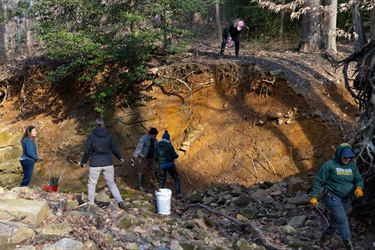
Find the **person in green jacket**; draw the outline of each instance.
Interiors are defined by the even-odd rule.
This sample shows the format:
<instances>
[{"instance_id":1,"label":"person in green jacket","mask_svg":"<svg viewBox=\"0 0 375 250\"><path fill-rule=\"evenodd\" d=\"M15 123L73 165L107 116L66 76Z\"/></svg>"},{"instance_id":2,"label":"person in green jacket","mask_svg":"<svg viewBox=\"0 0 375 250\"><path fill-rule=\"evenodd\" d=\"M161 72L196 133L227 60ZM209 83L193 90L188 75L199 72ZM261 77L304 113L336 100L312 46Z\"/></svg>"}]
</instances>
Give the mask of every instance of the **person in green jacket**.
<instances>
[{"instance_id":1,"label":"person in green jacket","mask_svg":"<svg viewBox=\"0 0 375 250\"><path fill-rule=\"evenodd\" d=\"M159 188L164 188L166 182L167 174L168 173L170 174L174 181L175 193L177 198L181 198L180 182L180 178L175 165L174 160L179 157L170 141L170 135L166 129L161 141L157 143L156 148L154 152L154 158L159 166Z\"/></svg>"},{"instance_id":2,"label":"person in green jacket","mask_svg":"<svg viewBox=\"0 0 375 250\"><path fill-rule=\"evenodd\" d=\"M312 190L312 197L309 203L316 208L318 204L317 198L322 187L323 189L323 200L326 207L330 212L329 226L324 230L321 242L321 247L324 249L330 249L329 247L332 238L337 229L347 249L353 250L352 238L347 212L350 205L350 201L353 193L358 198L364 195L363 194L364 182L354 161L353 162L355 155L351 146L347 143L342 143L337 148L333 158L324 163L317 175Z\"/></svg>"}]
</instances>

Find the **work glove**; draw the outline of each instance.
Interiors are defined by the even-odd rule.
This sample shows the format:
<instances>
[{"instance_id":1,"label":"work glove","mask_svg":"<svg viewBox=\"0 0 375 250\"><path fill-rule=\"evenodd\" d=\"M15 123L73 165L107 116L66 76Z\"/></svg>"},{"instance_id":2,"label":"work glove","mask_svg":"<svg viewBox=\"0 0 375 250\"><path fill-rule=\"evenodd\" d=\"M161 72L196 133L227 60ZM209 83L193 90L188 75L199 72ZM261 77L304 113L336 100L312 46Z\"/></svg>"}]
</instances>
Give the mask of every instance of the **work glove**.
<instances>
[{"instance_id":1,"label":"work glove","mask_svg":"<svg viewBox=\"0 0 375 250\"><path fill-rule=\"evenodd\" d=\"M131 158L131 166L134 167L135 165L135 158Z\"/></svg>"},{"instance_id":2,"label":"work glove","mask_svg":"<svg viewBox=\"0 0 375 250\"><path fill-rule=\"evenodd\" d=\"M121 158L120 161L121 164L125 161Z\"/></svg>"},{"instance_id":3,"label":"work glove","mask_svg":"<svg viewBox=\"0 0 375 250\"><path fill-rule=\"evenodd\" d=\"M83 164L80 162L78 162L78 166L79 164L82 168L85 167L85 164Z\"/></svg>"},{"instance_id":4,"label":"work glove","mask_svg":"<svg viewBox=\"0 0 375 250\"><path fill-rule=\"evenodd\" d=\"M318 202L316 198L317 197L313 197L310 199L310 203L313 207L317 207L318 206Z\"/></svg>"},{"instance_id":5,"label":"work glove","mask_svg":"<svg viewBox=\"0 0 375 250\"><path fill-rule=\"evenodd\" d=\"M354 193L357 199L358 198L363 196L363 192L361 187L359 186L355 189Z\"/></svg>"}]
</instances>

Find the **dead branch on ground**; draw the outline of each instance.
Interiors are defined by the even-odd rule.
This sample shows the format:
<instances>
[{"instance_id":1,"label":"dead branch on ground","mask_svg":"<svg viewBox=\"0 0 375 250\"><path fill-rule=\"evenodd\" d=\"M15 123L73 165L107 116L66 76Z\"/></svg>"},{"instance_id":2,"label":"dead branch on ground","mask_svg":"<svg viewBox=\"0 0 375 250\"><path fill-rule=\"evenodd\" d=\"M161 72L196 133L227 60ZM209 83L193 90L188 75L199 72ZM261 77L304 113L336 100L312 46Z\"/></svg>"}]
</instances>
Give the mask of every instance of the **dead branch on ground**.
<instances>
[{"instance_id":1,"label":"dead branch on ground","mask_svg":"<svg viewBox=\"0 0 375 250\"><path fill-rule=\"evenodd\" d=\"M31 226L21 221L27 217L25 215L19 216L17 216L13 214L6 210L5 211L6 213L13 217L14 218L7 220L10 221L14 221L19 222L26 227L30 228L31 229L38 235L40 232L38 230ZM15 225L8 222L4 221L0 221L0 223L13 226Z\"/></svg>"},{"instance_id":2,"label":"dead branch on ground","mask_svg":"<svg viewBox=\"0 0 375 250\"><path fill-rule=\"evenodd\" d=\"M278 250L285 250L289 248L285 248L277 246L276 246L269 242L264 236L261 229L257 226L255 222L247 222L245 223L238 220L219 211L208 206L198 203L195 204L191 204L187 206L184 210L185 211L193 207L200 207L205 209L212 213L219 215L229 220L239 226L244 228L246 227L250 227L252 231L255 235L262 243L267 249Z\"/></svg>"}]
</instances>

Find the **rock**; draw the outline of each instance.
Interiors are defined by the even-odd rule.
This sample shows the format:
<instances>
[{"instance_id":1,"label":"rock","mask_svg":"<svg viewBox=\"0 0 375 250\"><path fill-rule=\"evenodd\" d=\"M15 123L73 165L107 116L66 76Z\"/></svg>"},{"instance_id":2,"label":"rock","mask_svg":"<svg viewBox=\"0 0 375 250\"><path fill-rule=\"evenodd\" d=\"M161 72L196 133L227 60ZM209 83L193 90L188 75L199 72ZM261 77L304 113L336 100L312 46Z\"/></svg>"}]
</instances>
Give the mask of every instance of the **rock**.
<instances>
[{"instance_id":1,"label":"rock","mask_svg":"<svg viewBox=\"0 0 375 250\"><path fill-rule=\"evenodd\" d=\"M212 197L207 197L203 199L203 204L207 205L212 203L216 200Z\"/></svg>"},{"instance_id":2,"label":"rock","mask_svg":"<svg viewBox=\"0 0 375 250\"><path fill-rule=\"evenodd\" d=\"M233 245L233 250L251 250L251 249L248 242L243 238L240 238L240 239L234 242Z\"/></svg>"},{"instance_id":3,"label":"rock","mask_svg":"<svg viewBox=\"0 0 375 250\"><path fill-rule=\"evenodd\" d=\"M286 198L283 200L287 203L293 204L296 205L305 205L309 204L310 199L308 198L310 197L292 197L290 198Z\"/></svg>"},{"instance_id":4,"label":"rock","mask_svg":"<svg viewBox=\"0 0 375 250\"><path fill-rule=\"evenodd\" d=\"M20 218L22 222L38 227L41 221L46 217L49 210L48 202L42 201L32 200L18 199L0 199L0 220L5 220L14 219L15 217Z\"/></svg>"},{"instance_id":5,"label":"rock","mask_svg":"<svg viewBox=\"0 0 375 250\"><path fill-rule=\"evenodd\" d=\"M173 250L184 250L184 248L180 245L178 241L174 240L172 240L170 245L170 249Z\"/></svg>"},{"instance_id":6,"label":"rock","mask_svg":"<svg viewBox=\"0 0 375 250\"><path fill-rule=\"evenodd\" d=\"M298 184L301 180L296 178L287 182L262 182L248 188L232 184L216 184L204 191L195 192L198 202L210 201L208 205L200 205L187 199L180 201L172 200L173 210L169 216L160 216L153 211L155 200L154 194L140 193L124 200L127 205L126 212L113 205L106 206L93 212L88 211L87 206L72 206L66 211L66 206L57 206L63 199L67 205L71 199L75 199L75 195L59 193L48 194L27 189L27 193L22 192L22 195L31 199L47 199L53 208L49 210L51 214L40 223L42 229L37 229L38 235L33 229L26 226L22 222L1 221L0 234L1 249L13 249L17 246L12 241L18 242L19 247L34 247L27 245L23 246L24 242L31 242L44 250L53 250L62 249L62 245L70 249L89 249L95 250L104 248L116 250L133 249L220 249L224 250L239 249L266 249L252 242L260 242L256 236L244 230L243 224L256 225L267 240L283 249L317 249L320 237L316 235L317 230L321 231L326 224L323 217L314 209L307 210L309 201L305 191L298 190ZM336 245L341 245L341 239L337 236L333 240ZM353 230L354 237L359 238L358 233L362 230ZM236 218L240 226L228 217ZM115 204L111 197L108 204ZM291 194L289 190L294 190L295 196ZM290 189L289 184L295 186ZM360 249L356 244L356 249Z\"/></svg>"},{"instance_id":7,"label":"rock","mask_svg":"<svg viewBox=\"0 0 375 250\"><path fill-rule=\"evenodd\" d=\"M139 250L140 248L138 244L136 243L128 242L125 246L125 250Z\"/></svg>"},{"instance_id":8,"label":"rock","mask_svg":"<svg viewBox=\"0 0 375 250\"><path fill-rule=\"evenodd\" d=\"M43 228L41 232L41 235L56 236L60 236L69 234L73 230L71 226L70 226L68 222L62 222L64 223L60 223L49 225Z\"/></svg>"},{"instance_id":9,"label":"rock","mask_svg":"<svg viewBox=\"0 0 375 250\"><path fill-rule=\"evenodd\" d=\"M297 231L294 227L287 225L285 227L284 225L283 232L284 233L290 235L294 235Z\"/></svg>"},{"instance_id":10,"label":"rock","mask_svg":"<svg viewBox=\"0 0 375 250\"><path fill-rule=\"evenodd\" d=\"M254 208L248 207L250 208L244 208L240 209L238 213L245 217L245 218L249 219L253 219L258 212L258 210L257 212Z\"/></svg>"},{"instance_id":11,"label":"rock","mask_svg":"<svg viewBox=\"0 0 375 250\"><path fill-rule=\"evenodd\" d=\"M200 202L202 199L202 194L199 192L195 192L191 194L188 198L191 202Z\"/></svg>"},{"instance_id":12,"label":"rock","mask_svg":"<svg viewBox=\"0 0 375 250\"><path fill-rule=\"evenodd\" d=\"M99 202L104 202L102 203L110 202L111 200L109 196L104 192L106 191L103 191L101 192L96 195L95 196L95 200Z\"/></svg>"},{"instance_id":13,"label":"rock","mask_svg":"<svg viewBox=\"0 0 375 250\"><path fill-rule=\"evenodd\" d=\"M123 214L121 215L117 218L116 219L114 223L112 224L116 227L127 229L131 227L132 223L132 221L129 215L127 214Z\"/></svg>"},{"instance_id":14,"label":"rock","mask_svg":"<svg viewBox=\"0 0 375 250\"><path fill-rule=\"evenodd\" d=\"M289 192L293 195L294 195L298 192L296 191L308 191L310 187L302 178L298 177L292 177L288 179Z\"/></svg>"},{"instance_id":15,"label":"rock","mask_svg":"<svg viewBox=\"0 0 375 250\"><path fill-rule=\"evenodd\" d=\"M52 246L59 249L63 249L76 250L83 249L84 245L83 243L67 238L64 238L54 244Z\"/></svg>"},{"instance_id":16,"label":"rock","mask_svg":"<svg viewBox=\"0 0 375 250\"><path fill-rule=\"evenodd\" d=\"M236 200L232 201L236 206L241 207L246 207L249 203L254 201L255 200L251 197L242 197Z\"/></svg>"},{"instance_id":17,"label":"rock","mask_svg":"<svg viewBox=\"0 0 375 250\"><path fill-rule=\"evenodd\" d=\"M296 228L301 227L306 219L306 216L305 216L301 215L303 216L298 216L292 217L292 219L288 222L288 226L290 226Z\"/></svg>"}]
</instances>

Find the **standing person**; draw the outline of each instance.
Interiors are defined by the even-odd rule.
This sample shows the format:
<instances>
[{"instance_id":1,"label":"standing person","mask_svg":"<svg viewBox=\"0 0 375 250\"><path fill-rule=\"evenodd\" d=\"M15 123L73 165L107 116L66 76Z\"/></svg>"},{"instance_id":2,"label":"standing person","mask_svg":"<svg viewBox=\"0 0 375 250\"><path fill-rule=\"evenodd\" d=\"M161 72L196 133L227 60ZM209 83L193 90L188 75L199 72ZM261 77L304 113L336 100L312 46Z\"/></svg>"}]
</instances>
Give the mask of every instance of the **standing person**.
<instances>
[{"instance_id":1,"label":"standing person","mask_svg":"<svg viewBox=\"0 0 375 250\"><path fill-rule=\"evenodd\" d=\"M149 172L157 172L157 166L155 160L153 159L153 155L156 147L157 141L156 137L158 133L156 128L152 127L149 131L149 133L141 137L138 143L131 159L131 164L134 165L139 155L140 159L138 162L138 189L143 192L146 191L142 186L142 175Z\"/></svg>"},{"instance_id":2,"label":"standing person","mask_svg":"<svg viewBox=\"0 0 375 250\"><path fill-rule=\"evenodd\" d=\"M338 231L347 249L353 250L352 238L347 212L350 205L350 200L353 193L358 198L363 196L363 191L364 183L357 167L353 160L355 156L351 146L347 143L342 143L337 148L333 159L330 160L323 164L315 180L312 191L312 197L309 203L316 208L318 205L317 197L322 187L323 189L323 201L326 207L330 212L330 218L329 225L323 233L321 241L321 247L324 249L328 249L334 234Z\"/></svg>"},{"instance_id":3,"label":"standing person","mask_svg":"<svg viewBox=\"0 0 375 250\"><path fill-rule=\"evenodd\" d=\"M88 174L88 198L87 202L89 206L95 203L95 198L96 186L100 173L102 172L106 181L106 183L110 191L116 202L121 209L125 209L122 197L114 180L114 168L112 161L111 152L123 164L123 159L119 150L112 136L104 126L104 120L100 117L95 120L96 125L92 133L88 137L85 144L83 159L78 163L83 168L90 157L90 160Z\"/></svg>"},{"instance_id":4,"label":"standing person","mask_svg":"<svg viewBox=\"0 0 375 250\"><path fill-rule=\"evenodd\" d=\"M179 198L181 197L180 186L180 178L175 165L174 160L179 157L170 141L170 136L167 130L165 130L161 141L157 143L156 149L154 153L154 158L157 162L159 166L159 187L164 188L166 181L167 176L167 172L170 174L174 181L176 197Z\"/></svg>"},{"instance_id":5,"label":"standing person","mask_svg":"<svg viewBox=\"0 0 375 250\"><path fill-rule=\"evenodd\" d=\"M21 186L29 186L33 174L35 163L36 162L37 162L39 158L37 153L37 149L36 145L35 140L37 133L36 128L33 126L28 126L25 131L20 141L22 145L23 152L19 160L23 169L23 172L24 176L21 182Z\"/></svg>"},{"instance_id":6,"label":"standing person","mask_svg":"<svg viewBox=\"0 0 375 250\"><path fill-rule=\"evenodd\" d=\"M245 25L244 21L240 18L238 18L228 23L230 24L228 24L223 30L222 35L222 42L221 47L220 56L223 56L228 38L231 37L232 41L234 41L235 45L235 52L236 58L238 58L240 42L239 39L239 35L241 34L242 30Z\"/></svg>"}]
</instances>

